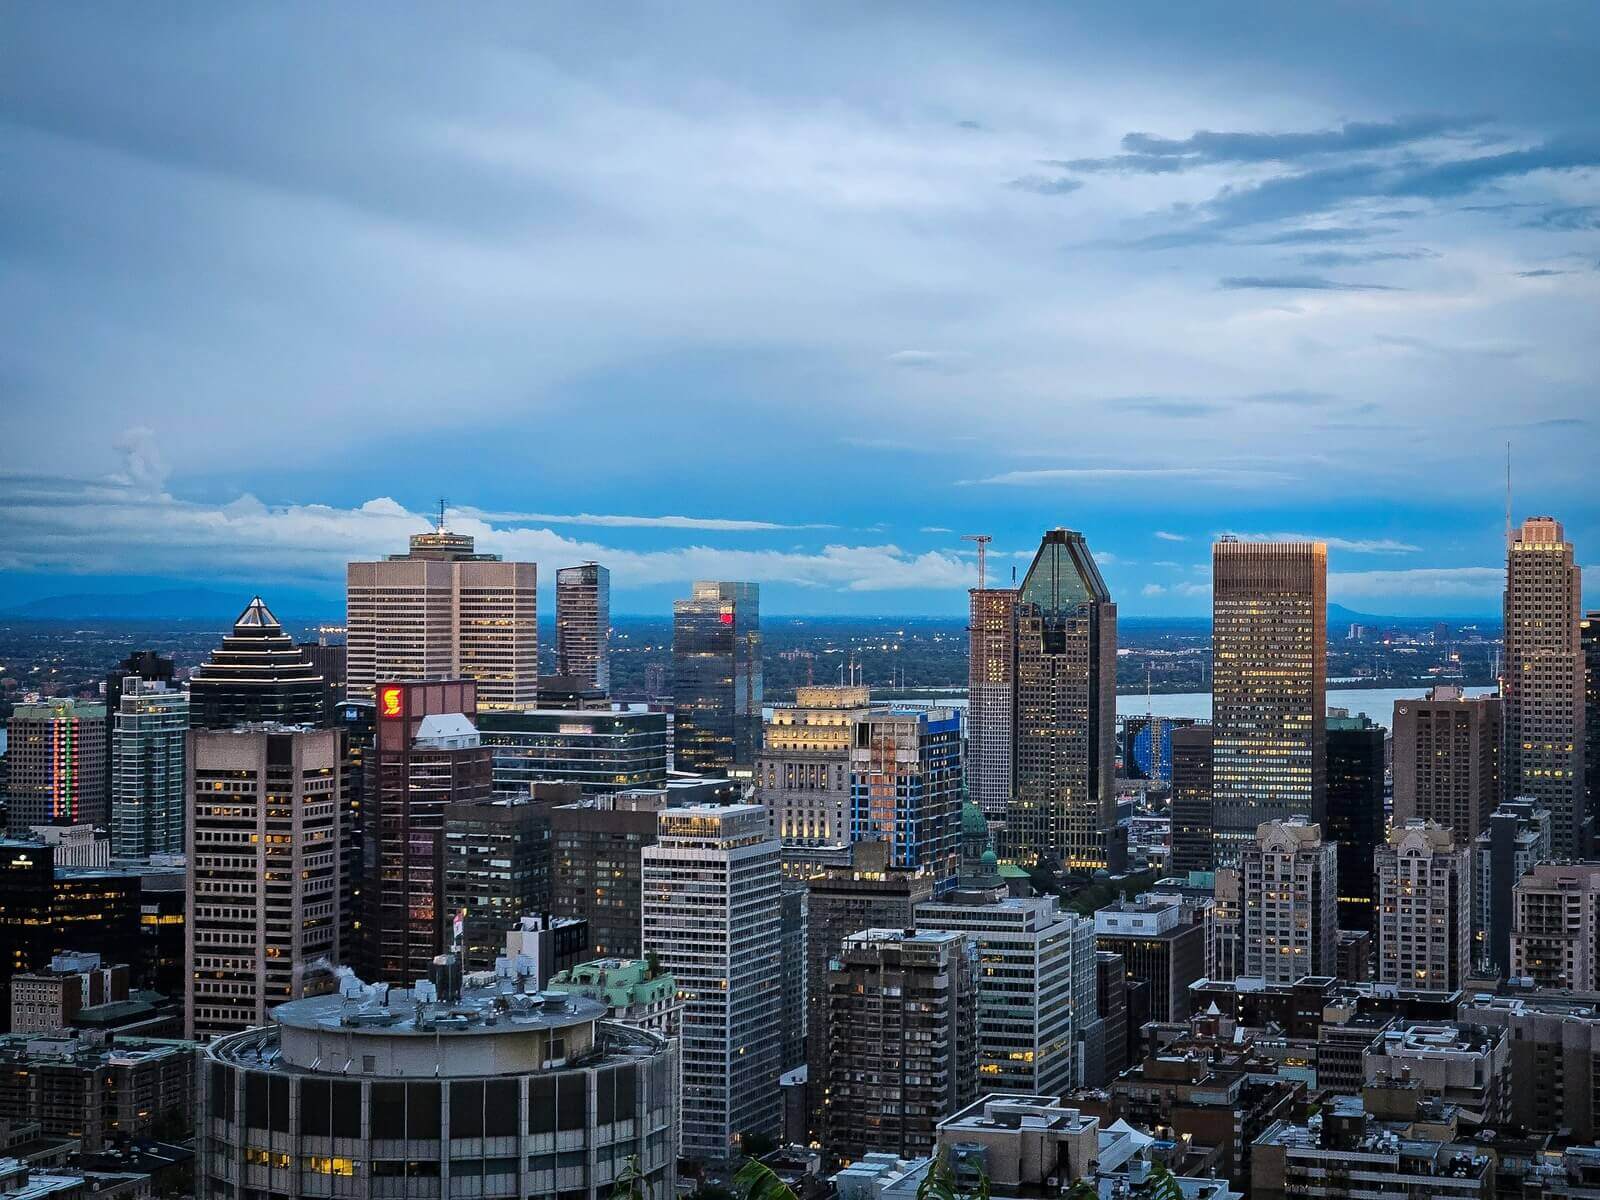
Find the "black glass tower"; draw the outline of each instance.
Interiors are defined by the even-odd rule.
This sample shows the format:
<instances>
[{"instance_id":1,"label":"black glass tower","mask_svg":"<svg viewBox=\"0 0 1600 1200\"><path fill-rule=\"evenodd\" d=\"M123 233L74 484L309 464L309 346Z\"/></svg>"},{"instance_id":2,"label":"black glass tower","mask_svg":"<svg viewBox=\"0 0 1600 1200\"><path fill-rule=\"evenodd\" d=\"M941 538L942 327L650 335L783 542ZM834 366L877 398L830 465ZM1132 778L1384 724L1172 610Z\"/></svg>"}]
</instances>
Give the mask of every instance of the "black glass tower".
<instances>
[{"instance_id":1,"label":"black glass tower","mask_svg":"<svg viewBox=\"0 0 1600 1200\"><path fill-rule=\"evenodd\" d=\"M753 767L760 740L762 700L762 675L758 584L696 581L691 598L674 602L674 760L677 770L720 772L736 765Z\"/></svg>"},{"instance_id":2,"label":"black glass tower","mask_svg":"<svg viewBox=\"0 0 1600 1200\"><path fill-rule=\"evenodd\" d=\"M1335 716L1326 718L1326 815L1323 824L1324 839L1338 842L1338 928L1374 932L1375 875L1373 858L1377 846L1385 837L1384 788L1384 757L1385 729L1364 716Z\"/></svg>"},{"instance_id":3,"label":"black glass tower","mask_svg":"<svg viewBox=\"0 0 1600 1200\"><path fill-rule=\"evenodd\" d=\"M199 729L226 729L245 722L271 722L324 726L329 723L327 682L262 601L256 596L236 620L234 628L190 682L191 727Z\"/></svg>"}]
</instances>

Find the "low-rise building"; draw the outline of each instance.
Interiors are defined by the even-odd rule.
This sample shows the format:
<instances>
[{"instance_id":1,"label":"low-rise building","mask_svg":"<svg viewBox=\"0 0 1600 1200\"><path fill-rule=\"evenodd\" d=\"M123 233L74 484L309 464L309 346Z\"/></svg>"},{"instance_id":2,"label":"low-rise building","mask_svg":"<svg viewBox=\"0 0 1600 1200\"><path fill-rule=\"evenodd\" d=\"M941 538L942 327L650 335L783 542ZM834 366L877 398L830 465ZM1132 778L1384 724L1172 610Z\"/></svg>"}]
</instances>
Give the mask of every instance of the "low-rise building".
<instances>
[{"instance_id":1,"label":"low-rise building","mask_svg":"<svg viewBox=\"0 0 1600 1200\"><path fill-rule=\"evenodd\" d=\"M1364 1053L1364 1082L1370 1084L1408 1081L1419 1085L1424 1097L1434 1097L1456 1106L1463 1125L1475 1128L1495 1127L1509 1119L1509 1098L1505 1085L1510 1052L1507 1031L1467 1024L1407 1023L1389 1029Z\"/></svg>"},{"instance_id":2,"label":"low-rise building","mask_svg":"<svg viewBox=\"0 0 1600 1200\"><path fill-rule=\"evenodd\" d=\"M48 969L13 975L11 981L11 1029L13 1033L52 1032L69 1027L82 1009L128 1000L129 991L129 968L126 964L102 965L99 953L64 953L54 955Z\"/></svg>"},{"instance_id":3,"label":"low-rise building","mask_svg":"<svg viewBox=\"0 0 1600 1200\"><path fill-rule=\"evenodd\" d=\"M0 1037L0 1120L38 1120L46 1135L69 1135L80 1139L84 1152L99 1152L113 1137L147 1135L165 1128L187 1129L192 1124L194 1109L194 1045L188 1042L121 1038L111 1042L95 1033L44 1036L13 1034Z\"/></svg>"}]
</instances>

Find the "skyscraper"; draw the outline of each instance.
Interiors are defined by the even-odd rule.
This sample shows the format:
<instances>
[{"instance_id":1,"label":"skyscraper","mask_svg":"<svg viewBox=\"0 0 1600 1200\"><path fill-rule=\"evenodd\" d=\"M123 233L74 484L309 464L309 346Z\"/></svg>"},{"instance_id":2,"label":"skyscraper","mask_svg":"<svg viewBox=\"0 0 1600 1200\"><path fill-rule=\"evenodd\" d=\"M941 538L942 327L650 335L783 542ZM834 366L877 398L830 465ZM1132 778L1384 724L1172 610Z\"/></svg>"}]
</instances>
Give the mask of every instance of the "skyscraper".
<instances>
[{"instance_id":1,"label":"skyscraper","mask_svg":"<svg viewBox=\"0 0 1600 1200\"><path fill-rule=\"evenodd\" d=\"M1513 912L1513 890L1517 882L1540 862L1550 859L1551 823L1549 812L1530 800L1513 800L1498 806L1473 843L1473 880L1472 885L1474 964L1482 970L1510 976L1510 936Z\"/></svg>"},{"instance_id":2,"label":"skyscraper","mask_svg":"<svg viewBox=\"0 0 1600 1200\"><path fill-rule=\"evenodd\" d=\"M231 632L190 680L190 715L195 729L226 729L245 722L326 725L329 719L326 682L285 630L258 595L238 617Z\"/></svg>"},{"instance_id":3,"label":"skyscraper","mask_svg":"<svg viewBox=\"0 0 1600 1200\"><path fill-rule=\"evenodd\" d=\"M1592 992L1600 985L1600 864L1547 862L1538 864L1514 885L1509 967L1512 976L1531 978L1537 987Z\"/></svg>"},{"instance_id":4,"label":"skyscraper","mask_svg":"<svg viewBox=\"0 0 1600 1200\"><path fill-rule=\"evenodd\" d=\"M1561 524L1549 516L1525 519L1509 548L1504 603L1504 753L1501 764L1503 797L1531 796L1552 813L1554 852L1561 857L1576 857L1584 850L1581 835L1586 806L1584 665L1579 628L1581 581L1572 543L1565 541Z\"/></svg>"},{"instance_id":5,"label":"skyscraper","mask_svg":"<svg viewBox=\"0 0 1600 1200\"><path fill-rule=\"evenodd\" d=\"M1377 947L1378 981L1410 988L1453 990L1460 987L1470 968L1470 850L1454 843L1451 830L1435 823L1414 819L1393 828L1375 856L1378 891Z\"/></svg>"},{"instance_id":6,"label":"skyscraper","mask_svg":"<svg viewBox=\"0 0 1600 1200\"><path fill-rule=\"evenodd\" d=\"M953 710L871 710L853 722L850 758L851 800L851 841L880 840L889 846L889 865L905 870L927 869L934 877L938 892L953 886L959 872L959 840L962 772L960 718Z\"/></svg>"},{"instance_id":7,"label":"skyscraper","mask_svg":"<svg viewBox=\"0 0 1600 1200\"><path fill-rule=\"evenodd\" d=\"M1398 825L1413 817L1431 821L1451 829L1458 844L1468 845L1480 834L1501 799L1500 765L1503 728L1502 701L1498 696L1466 697L1459 687L1444 685L1431 688L1425 698L1407 698L1394 702L1393 751L1393 821Z\"/></svg>"},{"instance_id":8,"label":"skyscraper","mask_svg":"<svg viewBox=\"0 0 1600 1200\"><path fill-rule=\"evenodd\" d=\"M607 568L593 562L557 570L556 578L557 674L580 679L599 691L610 694L609 652L610 630L610 574Z\"/></svg>"},{"instance_id":9,"label":"skyscraper","mask_svg":"<svg viewBox=\"0 0 1600 1200\"><path fill-rule=\"evenodd\" d=\"M459 915L462 932L459 951L463 972L494 971L497 959L506 953L506 937L524 915L546 913L550 904L550 825L548 800L529 794L503 794L458 801L445 807L443 841L444 858L443 913L452 923ZM575 800L576 787L567 784L564 789Z\"/></svg>"},{"instance_id":10,"label":"skyscraper","mask_svg":"<svg viewBox=\"0 0 1600 1200\"><path fill-rule=\"evenodd\" d=\"M1375 897L1374 854L1383 843L1386 821L1384 807L1385 730L1365 716L1334 715L1326 718L1326 815L1323 828L1325 837L1338 845L1338 927L1344 930L1374 932L1373 906Z\"/></svg>"},{"instance_id":11,"label":"skyscraper","mask_svg":"<svg viewBox=\"0 0 1600 1200\"><path fill-rule=\"evenodd\" d=\"M105 681L105 697L108 720L108 736L106 744L105 784L106 788L106 812L112 812L111 792L113 777L112 759L114 739L109 735L114 729L115 714L119 711L121 694L125 679L132 677L151 682L164 682L173 686L175 677L175 666L172 660L161 656L153 650L133 652L109 673Z\"/></svg>"},{"instance_id":12,"label":"skyscraper","mask_svg":"<svg viewBox=\"0 0 1600 1200\"><path fill-rule=\"evenodd\" d=\"M1004 819L1012 795L1013 771L1017 629L1017 590L1013 589L972 589L969 594L968 777L969 797L992 820Z\"/></svg>"},{"instance_id":13,"label":"skyscraper","mask_svg":"<svg viewBox=\"0 0 1600 1200\"><path fill-rule=\"evenodd\" d=\"M753 766L759 746L762 700L762 667L759 622L759 588L753 583L695 581L690 599L674 601L674 762L678 770L724 771L734 766Z\"/></svg>"},{"instance_id":14,"label":"skyscraper","mask_svg":"<svg viewBox=\"0 0 1600 1200\"><path fill-rule=\"evenodd\" d=\"M188 741L188 792L192 802L187 844L189 906L185 1035L200 1041L266 1024L270 1008L303 995L307 968L341 962L339 812L345 790L340 732L259 723L222 730L192 730Z\"/></svg>"},{"instance_id":15,"label":"skyscraper","mask_svg":"<svg viewBox=\"0 0 1600 1200\"><path fill-rule=\"evenodd\" d=\"M1211 870L1213 861L1212 770L1212 749L1213 729L1209 724L1174 728L1172 735L1171 825L1172 851L1171 867L1175 874Z\"/></svg>"},{"instance_id":16,"label":"skyscraper","mask_svg":"<svg viewBox=\"0 0 1600 1200\"><path fill-rule=\"evenodd\" d=\"M766 813L759 805L669 807L658 814L658 841L642 850L643 894L641 929L644 950L673 975L685 1000L681 1047L681 1131L684 1156L723 1161L735 1156L740 1133L776 1134L780 1116L778 1081L782 1041L779 1025L783 1008L779 843L769 835Z\"/></svg>"},{"instance_id":17,"label":"skyscraper","mask_svg":"<svg viewBox=\"0 0 1600 1200\"><path fill-rule=\"evenodd\" d=\"M1259 824L1299 816L1320 822L1324 811L1326 656L1326 544L1319 542L1253 543L1224 538L1213 546L1213 781L1216 864L1229 865L1254 840Z\"/></svg>"},{"instance_id":18,"label":"skyscraper","mask_svg":"<svg viewBox=\"0 0 1600 1200\"><path fill-rule=\"evenodd\" d=\"M536 704L538 669L536 564L502 562L499 555L475 553L473 537L444 529L442 520L434 530L410 536L410 552L376 562L351 562L347 568L346 694L352 700L371 700L378 681L466 678L476 681L479 706L486 710L527 709Z\"/></svg>"},{"instance_id":19,"label":"skyscraper","mask_svg":"<svg viewBox=\"0 0 1600 1200\"><path fill-rule=\"evenodd\" d=\"M376 841L377 880L365 881L362 894L366 910L362 931L372 960L365 964L370 977L393 983L427 977L434 957L445 950L445 926L454 916L444 911L446 859L444 841L445 814L456 801L485 799L491 792L491 758L468 714L475 712L475 685L470 679L432 682L380 683L377 692L378 733L374 756L374 788L365 817L368 838Z\"/></svg>"},{"instance_id":20,"label":"skyscraper","mask_svg":"<svg viewBox=\"0 0 1600 1200\"><path fill-rule=\"evenodd\" d=\"M180 854L184 852L185 802L185 742L190 723L189 693L130 675L119 690L118 709L109 714L113 752L112 797L110 815L112 846L118 856L140 858L155 854Z\"/></svg>"},{"instance_id":21,"label":"skyscraper","mask_svg":"<svg viewBox=\"0 0 1600 1200\"><path fill-rule=\"evenodd\" d=\"M784 843L786 872L799 876L808 872L818 854L844 846L851 838L851 751L854 722L867 713L871 695L866 687L806 687L797 688L795 704L775 706L763 729L762 745L756 760L757 799L767 807L774 834Z\"/></svg>"},{"instance_id":22,"label":"skyscraper","mask_svg":"<svg viewBox=\"0 0 1600 1200\"><path fill-rule=\"evenodd\" d=\"M1580 640L1585 666L1585 761L1586 813L1595 829L1600 829L1600 610L1587 612L1580 626Z\"/></svg>"},{"instance_id":23,"label":"skyscraper","mask_svg":"<svg viewBox=\"0 0 1600 1200\"><path fill-rule=\"evenodd\" d=\"M1094 869L1108 865L1108 833L1114 826L1116 608L1081 533L1058 528L1047 531L1020 589L1017 603L1016 703L1013 793L1007 813L1008 838L1014 854L1025 859L1043 855L1070 869Z\"/></svg>"},{"instance_id":24,"label":"skyscraper","mask_svg":"<svg viewBox=\"0 0 1600 1200\"><path fill-rule=\"evenodd\" d=\"M1269 984L1292 984L1306 975L1335 975L1337 958L1337 860L1335 844L1323 840L1319 826L1297 817L1282 821L1263 822L1255 841L1243 850L1240 861L1242 976L1263 979Z\"/></svg>"},{"instance_id":25,"label":"skyscraper","mask_svg":"<svg viewBox=\"0 0 1600 1200\"><path fill-rule=\"evenodd\" d=\"M642 795L624 793L586 798L576 803L558 805L550 810L552 837L552 910L557 914L587 920L593 957L635 959L641 956L640 919L642 888L641 851L656 840L659 810L665 806L665 793Z\"/></svg>"},{"instance_id":26,"label":"skyscraper","mask_svg":"<svg viewBox=\"0 0 1600 1200\"><path fill-rule=\"evenodd\" d=\"M105 766L106 710L101 706L81 703L68 699L54 699L41 703L15 706L7 722L7 762L9 768L7 822L13 836L28 837L34 825L103 824L106 819L103 771Z\"/></svg>"}]
</instances>

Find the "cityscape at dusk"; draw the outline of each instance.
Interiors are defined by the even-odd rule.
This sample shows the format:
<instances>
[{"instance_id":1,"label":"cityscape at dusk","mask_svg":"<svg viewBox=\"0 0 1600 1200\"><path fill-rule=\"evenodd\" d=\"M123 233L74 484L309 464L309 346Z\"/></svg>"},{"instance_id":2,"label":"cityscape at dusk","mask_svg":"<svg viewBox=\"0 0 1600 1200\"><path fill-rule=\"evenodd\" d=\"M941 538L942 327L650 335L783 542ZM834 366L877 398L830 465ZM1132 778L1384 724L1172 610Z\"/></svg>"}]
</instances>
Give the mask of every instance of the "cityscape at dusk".
<instances>
[{"instance_id":1,"label":"cityscape at dusk","mask_svg":"<svg viewBox=\"0 0 1600 1200\"><path fill-rule=\"evenodd\" d=\"M0 1200L231 1200L1598 1200L1600 1175L1600 8L1575 1L1161 4L311 5L10 4L0 12L0 684Z\"/></svg>"}]
</instances>

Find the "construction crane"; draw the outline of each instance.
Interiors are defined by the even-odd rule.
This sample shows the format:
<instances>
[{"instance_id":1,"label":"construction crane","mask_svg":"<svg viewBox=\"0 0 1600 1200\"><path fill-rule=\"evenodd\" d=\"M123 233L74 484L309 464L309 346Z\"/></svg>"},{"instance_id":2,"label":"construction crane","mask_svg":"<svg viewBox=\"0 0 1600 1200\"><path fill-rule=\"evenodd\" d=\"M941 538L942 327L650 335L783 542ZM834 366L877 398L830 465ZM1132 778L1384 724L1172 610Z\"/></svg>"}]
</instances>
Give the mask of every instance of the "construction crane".
<instances>
[{"instance_id":1,"label":"construction crane","mask_svg":"<svg viewBox=\"0 0 1600 1200\"><path fill-rule=\"evenodd\" d=\"M962 540L975 542L977 546L978 590L986 590L986 553L988 544L993 540L991 535L983 534L973 534L971 535L962 535Z\"/></svg>"}]
</instances>

